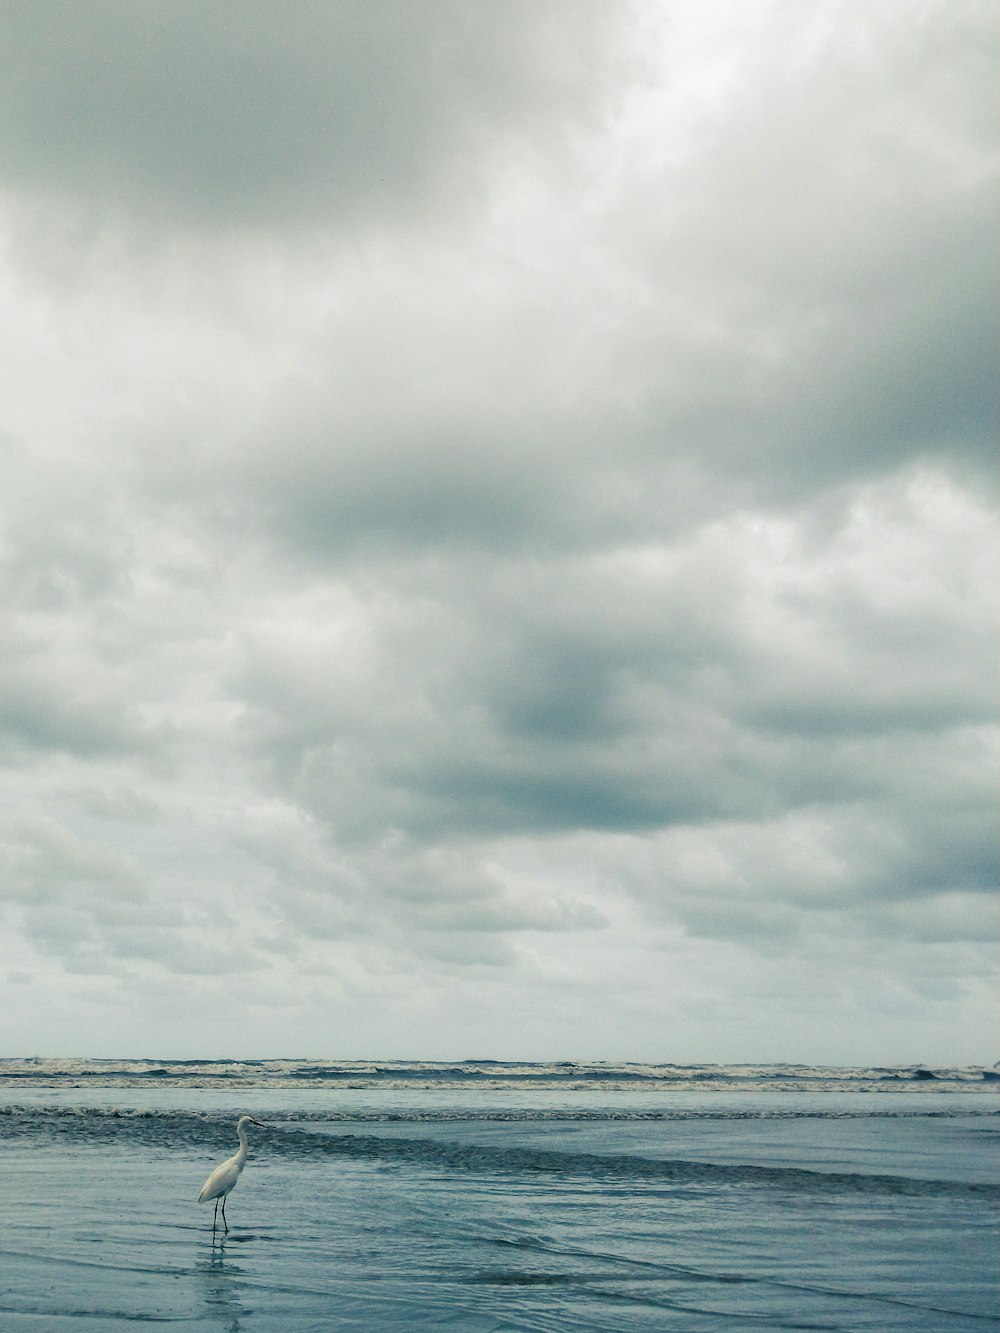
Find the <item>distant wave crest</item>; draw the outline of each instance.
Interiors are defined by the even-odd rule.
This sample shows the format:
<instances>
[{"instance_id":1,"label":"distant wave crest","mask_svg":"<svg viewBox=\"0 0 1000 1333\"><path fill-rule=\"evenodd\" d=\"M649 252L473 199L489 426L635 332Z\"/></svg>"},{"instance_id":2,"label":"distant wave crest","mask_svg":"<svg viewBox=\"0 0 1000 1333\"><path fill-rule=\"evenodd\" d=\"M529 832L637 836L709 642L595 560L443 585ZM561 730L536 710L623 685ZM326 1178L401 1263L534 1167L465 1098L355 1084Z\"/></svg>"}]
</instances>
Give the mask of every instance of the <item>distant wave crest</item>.
<instances>
[{"instance_id":1,"label":"distant wave crest","mask_svg":"<svg viewBox=\"0 0 1000 1333\"><path fill-rule=\"evenodd\" d=\"M837 1092L922 1089L933 1083L935 1091L975 1091L1000 1080L997 1070L978 1066L933 1069L921 1066L859 1067L854 1068L795 1065L700 1065L597 1062L510 1062L484 1059L453 1062L393 1061L49 1059L49 1058L0 1059L0 1087L140 1087L149 1085L215 1087L320 1087L338 1085L354 1089L453 1087L569 1088L698 1090L809 1091Z\"/></svg>"}]
</instances>

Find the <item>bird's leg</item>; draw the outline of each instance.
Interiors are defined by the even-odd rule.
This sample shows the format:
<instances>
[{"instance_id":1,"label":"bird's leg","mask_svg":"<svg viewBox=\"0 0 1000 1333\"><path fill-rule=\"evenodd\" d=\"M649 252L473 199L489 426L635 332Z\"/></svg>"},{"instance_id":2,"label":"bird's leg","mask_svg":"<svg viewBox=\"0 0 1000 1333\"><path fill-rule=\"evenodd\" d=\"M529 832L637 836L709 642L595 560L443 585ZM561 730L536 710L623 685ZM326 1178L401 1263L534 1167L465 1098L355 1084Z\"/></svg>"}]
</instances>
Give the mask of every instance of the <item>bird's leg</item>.
<instances>
[{"instance_id":1,"label":"bird's leg","mask_svg":"<svg viewBox=\"0 0 1000 1333\"><path fill-rule=\"evenodd\" d=\"M225 1234L228 1234L228 1224L226 1218L225 1208L226 1200L224 1195L222 1201L222 1214L225 1231Z\"/></svg>"},{"instance_id":2,"label":"bird's leg","mask_svg":"<svg viewBox=\"0 0 1000 1333\"><path fill-rule=\"evenodd\" d=\"M219 1199L216 1198L214 1211L213 1216L213 1233L216 1229L217 1223L217 1219L219 1203Z\"/></svg>"}]
</instances>

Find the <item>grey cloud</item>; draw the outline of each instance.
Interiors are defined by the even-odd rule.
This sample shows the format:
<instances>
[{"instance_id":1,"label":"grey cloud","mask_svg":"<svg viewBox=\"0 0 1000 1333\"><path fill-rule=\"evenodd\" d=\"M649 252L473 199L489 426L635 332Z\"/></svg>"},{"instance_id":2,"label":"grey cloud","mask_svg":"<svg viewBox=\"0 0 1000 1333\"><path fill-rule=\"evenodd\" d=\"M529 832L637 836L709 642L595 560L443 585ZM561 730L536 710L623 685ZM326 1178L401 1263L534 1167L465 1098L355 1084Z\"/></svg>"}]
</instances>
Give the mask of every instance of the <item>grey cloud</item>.
<instances>
[{"instance_id":1,"label":"grey cloud","mask_svg":"<svg viewBox=\"0 0 1000 1333\"><path fill-rule=\"evenodd\" d=\"M378 883L393 911L420 930L471 933L578 930L606 926L608 921L600 911L577 896L547 891L528 891L505 883L495 870L486 865L473 853L444 847L422 851L410 849L405 840L395 846L398 839L390 840L373 868L372 880Z\"/></svg>"},{"instance_id":2,"label":"grey cloud","mask_svg":"<svg viewBox=\"0 0 1000 1333\"><path fill-rule=\"evenodd\" d=\"M4 894L22 902L61 905L74 895L112 915L118 914L122 907L147 898L141 866L133 860L116 854L102 846L81 840L52 818L25 814L12 817L5 828L4 861Z\"/></svg>"},{"instance_id":3,"label":"grey cloud","mask_svg":"<svg viewBox=\"0 0 1000 1333\"><path fill-rule=\"evenodd\" d=\"M86 647L66 645L61 659L43 639L31 644L19 635L7 641L12 655L0 672L0 734L11 758L39 751L61 751L81 755L101 755L143 748L147 742L145 731L115 670L105 663L95 661Z\"/></svg>"},{"instance_id":4,"label":"grey cloud","mask_svg":"<svg viewBox=\"0 0 1000 1333\"><path fill-rule=\"evenodd\" d=\"M145 871L139 862L76 836L54 819L25 815L10 820L4 829L3 896L8 905L16 903L16 918L26 938L43 952L57 956L69 970L93 974L106 974L116 957L138 939L158 938L177 923L179 915L150 898Z\"/></svg>"},{"instance_id":5,"label":"grey cloud","mask_svg":"<svg viewBox=\"0 0 1000 1333\"><path fill-rule=\"evenodd\" d=\"M902 476L849 507L823 543L805 548L798 525L731 519L674 546L552 563L492 561L485 579L477 562L442 575L430 563L403 578L398 593L340 607L331 597L333 623L311 629L302 653L296 646L296 614L263 660L249 655L235 687L259 712L246 714L248 741L270 753L280 779L344 834L383 827L517 832L525 828L639 827L768 813L785 805L867 796L891 781L867 737L921 737L990 721L991 674L965 664L988 661L989 588L978 558L990 519L926 479Z\"/></svg>"},{"instance_id":6,"label":"grey cloud","mask_svg":"<svg viewBox=\"0 0 1000 1333\"><path fill-rule=\"evenodd\" d=\"M750 942L756 947L792 950L818 934L827 939L932 938L931 922L940 923L942 940L982 941L996 931L994 894L997 874L994 796L986 779L982 737L960 733L893 750L892 772L883 772L865 801L804 806L781 817L665 830L634 860L618 851L622 866L633 864L631 881L658 912L696 936ZM854 761L866 767L872 780L879 769L878 756L861 751ZM923 783L910 780L913 768L923 775ZM878 752L877 739L866 748Z\"/></svg>"},{"instance_id":7,"label":"grey cloud","mask_svg":"<svg viewBox=\"0 0 1000 1333\"><path fill-rule=\"evenodd\" d=\"M68 803L79 808L91 817L111 821L152 821L157 813L157 805L148 794L109 781L107 786L90 788L70 789L61 794L61 803Z\"/></svg>"},{"instance_id":8,"label":"grey cloud","mask_svg":"<svg viewBox=\"0 0 1000 1333\"><path fill-rule=\"evenodd\" d=\"M516 3L475 9L447 0L430 9L412 0L392 0L374 12L363 3L295 4L279 11L264 3L176 4L155 13L111 0L86 7L46 0L36 6L5 5L2 170L16 188L47 193L61 206L80 198L99 211L136 210L150 224L340 226L359 215L388 216L426 203L444 184L461 193L482 182L491 153L534 137L539 122L560 114L595 116L610 85L623 17L604 6Z\"/></svg>"},{"instance_id":9,"label":"grey cloud","mask_svg":"<svg viewBox=\"0 0 1000 1333\"><path fill-rule=\"evenodd\" d=\"M269 392L258 418L213 442L172 449L180 490L234 504L250 526L316 566L369 562L389 552L593 549L676 533L734 507L793 507L928 458L978 470L974 484L984 486L996 432L997 288L995 166L980 112L981 85L949 76L964 61L974 66L991 17L977 6L958 25L946 7L934 7L922 18L918 49L889 16L872 18L865 48L837 30L803 67L746 69L696 150L668 165L627 162L608 191L606 161L581 168L564 194L526 172L544 219L541 232L524 235L515 222L479 209L461 228L439 221L376 244L361 227L353 244L315 252L308 277L323 294L321 332L305 350L308 371Z\"/></svg>"},{"instance_id":10,"label":"grey cloud","mask_svg":"<svg viewBox=\"0 0 1000 1333\"><path fill-rule=\"evenodd\" d=\"M3 899L26 940L42 954L57 958L68 971L87 976L129 975L145 963L153 963L175 974L215 976L262 968L263 955L242 939L239 928L217 909L208 912L161 894L148 865L133 856L110 850L105 841L80 836L54 818L24 813L6 821L3 831Z\"/></svg>"},{"instance_id":11,"label":"grey cloud","mask_svg":"<svg viewBox=\"0 0 1000 1333\"><path fill-rule=\"evenodd\" d=\"M997 226L992 95L982 56L993 44L994 17L979 4L963 7L961 19L949 6L929 6L906 33L887 11L865 17L863 45L852 15L804 63L753 65L696 152L645 178L646 208L621 217L623 230L640 227L637 252L646 256L646 313L636 310L622 368L642 397L665 450L680 433L743 479L749 496L778 503L842 477L874 475L931 449L988 460L996 432L997 256L989 238Z\"/></svg>"},{"instance_id":12,"label":"grey cloud","mask_svg":"<svg viewBox=\"0 0 1000 1333\"><path fill-rule=\"evenodd\" d=\"M512 1004L538 1043L577 1039L582 1011L611 1055L636 1031L657 1052L666 1026L719 1057L767 1023L804 1044L827 1030L831 996L850 998L832 1055L850 1057L863 1012L916 1054L927 1019L940 1049L989 1007L989 890L995 883L995 488L982 463L995 412L994 162L980 53L994 14L976 3L789 9L692 7L384 5L202 7L68 6L8 7L2 281L11 301L0 539L5 654L0 672L0 801L25 813L2 837L6 962L57 981L66 997L128 994L145 1016L206 1013L223 988L259 1013L269 1042L306 1032L322 1047L337 1015L374 1048L430 1030L490 1037ZM205 1030L224 1045L231 1009L218 1006Z\"/></svg>"},{"instance_id":13,"label":"grey cloud","mask_svg":"<svg viewBox=\"0 0 1000 1333\"><path fill-rule=\"evenodd\" d=\"M503 940L478 933L470 935L456 932L432 935L426 942L424 948L427 956L446 966L458 966L464 972L470 967L477 970L482 968L497 969L510 967L518 957L515 950Z\"/></svg>"},{"instance_id":14,"label":"grey cloud","mask_svg":"<svg viewBox=\"0 0 1000 1333\"><path fill-rule=\"evenodd\" d=\"M953 892L938 895L920 902L892 903L871 906L860 920L866 932L885 939L912 941L929 945L964 943L990 946L996 939L996 915L991 904L984 904L981 895ZM976 968L971 951L963 970Z\"/></svg>"}]
</instances>

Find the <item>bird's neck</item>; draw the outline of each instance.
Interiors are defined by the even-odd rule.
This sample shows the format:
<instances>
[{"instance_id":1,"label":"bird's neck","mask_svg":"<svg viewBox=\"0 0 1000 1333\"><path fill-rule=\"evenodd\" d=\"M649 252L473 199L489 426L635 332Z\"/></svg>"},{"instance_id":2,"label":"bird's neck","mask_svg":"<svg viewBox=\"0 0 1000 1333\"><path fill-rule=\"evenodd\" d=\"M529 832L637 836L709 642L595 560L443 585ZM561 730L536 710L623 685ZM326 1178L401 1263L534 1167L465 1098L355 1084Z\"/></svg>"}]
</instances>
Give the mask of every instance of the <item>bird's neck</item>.
<instances>
[{"instance_id":1,"label":"bird's neck","mask_svg":"<svg viewBox=\"0 0 1000 1333\"><path fill-rule=\"evenodd\" d=\"M246 1159L248 1152L248 1143L245 1129L241 1124L237 1129L240 1147L237 1155L242 1162Z\"/></svg>"}]
</instances>

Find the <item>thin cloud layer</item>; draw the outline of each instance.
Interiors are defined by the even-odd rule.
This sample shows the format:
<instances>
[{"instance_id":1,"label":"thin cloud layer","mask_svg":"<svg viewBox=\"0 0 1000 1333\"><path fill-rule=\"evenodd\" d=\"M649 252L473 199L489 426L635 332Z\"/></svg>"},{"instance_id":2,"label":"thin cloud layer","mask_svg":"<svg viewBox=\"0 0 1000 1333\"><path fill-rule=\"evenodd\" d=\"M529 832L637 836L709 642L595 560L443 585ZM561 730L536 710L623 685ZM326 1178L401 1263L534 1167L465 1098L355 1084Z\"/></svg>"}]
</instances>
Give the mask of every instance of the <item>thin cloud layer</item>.
<instances>
[{"instance_id":1,"label":"thin cloud layer","mask_svg":"<svg viewBox=\"0 0 1000 1333\"><path fill-rule=\"evenodd\" d=\"M0 670L4 1043L13 1052L600 1056L633 1058L992 1061L995 912L995 701L996 165L989 62L996 22L985 5L825 6L806 14L761 3L699 17L673 4L422 6L173 7L156 16L119 4L11 8L0 159L7 329L0 544L5 654Z\"/></svg>"}]
</instances>

